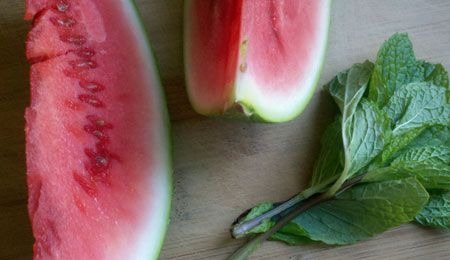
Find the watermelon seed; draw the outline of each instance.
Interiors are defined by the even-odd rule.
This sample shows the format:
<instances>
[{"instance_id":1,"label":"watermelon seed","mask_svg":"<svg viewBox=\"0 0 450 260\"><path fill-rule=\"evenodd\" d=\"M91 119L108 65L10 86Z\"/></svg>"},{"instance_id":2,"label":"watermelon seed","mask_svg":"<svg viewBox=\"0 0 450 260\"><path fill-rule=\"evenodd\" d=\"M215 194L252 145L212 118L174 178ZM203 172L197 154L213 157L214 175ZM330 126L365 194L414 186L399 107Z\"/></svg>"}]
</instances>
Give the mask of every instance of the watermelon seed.
<instances>
[{"instance_id":1,"label":"watermelon seed","mask_svg":"<svg viewBox=\"0 0 450 260\"><path fill-rule=\"evenodd\" d=\"M60 38L63 42L65 42L76 45L81 45L85 44L87 40L86 37L85 37L81 35L76 35L64 34L66 35L61 35Z\"/></svg>"},{"instance_id":2,"label":"watermelon seed","mask_svg":"<svg viewBox=\"0 0 450 260\"><path fill-rule=\"evenodd\" d=\"M98 125L97 127L89 125L85 125L87 126L84 126L84 130L89 133L93 135L99 139L106 142L108 141L108 139L107 135L99 129Z\"/></svg>"},{"instance_id":3,"label":"watermelon seed","mask_svg":"<svg viewBox=\"0 0 450 260\"><path fill-rule=\"evenodd\" d=\"M79 99L84 102L92 106L97 107L103 107L104 105L105 104L94 96L92 95L81 94L83 95L79 95Z\"/></svg>"},{"instance_id":4,"label":"watermelon seed","mask_svg":"<svg viewBox=\"0 0 450 260\"><path fill-rule=\"evenodd\" d=\"M51 19L51 20L55 25L68 28L73 26L77 23L76 22L74 19L64 16L66 17L60 17Z\"/></svg>"},{"instance_id":5,"label":"watermelon seed","mask_svg":"<svg viewBox=\"0 0 450 260\"><path fill-rule=\"evenodd\" d=\"M82 69L92 69L97 67L97 63L95 61L89 60L77 60L73 61L70 61L69 64L75 68Z\"/></svg>"},{"instance_id":6,"label":"watermelon seed","mask_svg":"<svg viewBox=\"0 0 450 260\"><path fill-rule=\"evenodd\" d=\"M90 58L94 56L95 55L95 51L91 49L82 49L78 51L77 50L76 54L81 57L84 58Z\"/></svg>"},{"instance_id":7,"label":"watermelon seed","mask_svg":"<svg viewBox=\"0 0 450 260\"><path fill-rule=\"evenodd\" d=\"M85 89L91 92L96 93L94 92L99 92L105 89L105 87L104 86L94 82L80 82L80 86Z\"/></svg>"},{"instance_id":8,"label":"watermelon seed","mask_svg":"<svg viewBox=\"0 0 450 260\"><path fill-rule=\"evenodd\" d=\"M92 134L100 139L105 139L106 137L104 133L98 130L94 130L92 133Z\"/></svg>"},{"instance_id":9,"label":"watermelon seed","mask_svg":"<svg viewBox=\"0 0 450 260\"><path fill-rule=\"evenodd\" d=\"M246 72L247 68L247 63L245 62L241 64L240 64L239 68L242 73Z\"/></svg>"},{"instance_id":10,"label":"watermelon seed","mask_svg":"<svg viewBox=\"0 0 450 260\"><path fill-rule=\"evenodd\" d=\"M104 167L108 166L109 162L110 161L106 160L108 159L102 156L97 156L95 157L96 163L97 165L103 167Z\"/></svg>"},{"instance_id":11,"label":"watermelon seed","mask_svg":"<svg viewBox=\"0 0 450 260\"><path fill-rule=\"evenodd\" d=\"M89 115L85 117L89 120L89 121L97 126L101 127L101 129L106 129L104 128L111 129L114 127L110 124L108 122L107 124L105 120L97 116L93 115Z\"/></svg>"},{"instance_id":12,"label":"watermelon seed","mask_svg":"<svg viewBox=\"0 0 450 260\"><path fill-rule=\"evenodd\" d=\"M61 12L65 12L68 11L69 8L69 4L65 1L63 0L59 0L56 5L56 9Z\"/></svg>"}]
</instances>

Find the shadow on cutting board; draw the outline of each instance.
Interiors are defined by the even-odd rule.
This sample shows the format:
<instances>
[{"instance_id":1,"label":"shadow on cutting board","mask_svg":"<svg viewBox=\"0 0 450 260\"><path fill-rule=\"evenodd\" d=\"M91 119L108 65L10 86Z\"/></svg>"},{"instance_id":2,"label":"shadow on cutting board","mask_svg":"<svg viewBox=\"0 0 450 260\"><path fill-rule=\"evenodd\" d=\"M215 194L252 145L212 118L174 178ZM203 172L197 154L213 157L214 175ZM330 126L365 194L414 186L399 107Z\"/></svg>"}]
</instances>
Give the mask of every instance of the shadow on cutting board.
<instances>
[{"instance_id":1,"label":"shadow on cutting board","mask_svg":"<svg viewBox=\"0 0 450 260\"><path fill-rule=\"evenodd\" d=\"M27 210L26 175L25 160L24 109L29 104L28 67L25 57L25 46L26 32L29 26L27 22L23 21L24 6L22 1L8 0L1 0L0 5L0 125L0 245L0 259L32 259L32 246L33 240Z\"/></svg>"}]
</instances>

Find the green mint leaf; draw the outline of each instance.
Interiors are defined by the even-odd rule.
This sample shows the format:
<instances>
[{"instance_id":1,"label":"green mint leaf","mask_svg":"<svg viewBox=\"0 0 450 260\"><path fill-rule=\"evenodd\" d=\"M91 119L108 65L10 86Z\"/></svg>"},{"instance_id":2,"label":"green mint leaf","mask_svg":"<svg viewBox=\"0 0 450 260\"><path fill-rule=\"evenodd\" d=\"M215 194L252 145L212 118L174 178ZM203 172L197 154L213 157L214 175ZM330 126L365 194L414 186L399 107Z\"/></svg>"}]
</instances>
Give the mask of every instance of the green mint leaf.
<instances>
[{"instance_id":1,"label":"green mint leaf","mask_svg":"<svg viewBox=\"0 0 450 260\"><path fill-rule=\"evenodd\" d=\"M310 243L315 242L307 237L308 234L301 227L294 223L291 222L287 224L281 229L270 237L270 240L273 240L282 241L290 245L294 245Z\"/></svg>"},{"instance_id":2,"label":"green mint leaf","mask_svg":"<svg viewBox=\"0 0 450 260\"><path fill-rule=\"evenodd\" d=\"M401 154L409 149L414 148L419 148L425 146L439 146L444 145L450 148L450 132L448 128L444 126L432 126L434 127L423 128L425 127L412 129L396 137L391 139L391 141L384 149L379 159L371 166L373 170L373 168L385 166Z\"/></svg>"},{"instance_id":3,"label":"green mint leaf","mask_svg":"<svg viewBox=\"0 0 450 260\"><path fill-rule=\"evenodd\" d=\"M412 129L436 125L448 125L450 122L449 116L450 112L450 106L447 101L446 94L446 89L434 85L430 83L410 83L399 88L390 99L385 109L385 110L393 122L393 135L398 136Z\"/></svg>"},{"instance_id":4,"label":"green mint leaf","mask_svg":"<svg viewBox=\"0 0 450 260\"><path fill-rule=\"evenodd\" d=\"M437 126L430 127L426 129L405 148L405 149L414 148L412 147L433 146L437 146L444 145L448 147L450 147L450 128L449 130L447 126L441 126L437 125Z\"/></svg>"},{"instance_id":5,"label":"green mint leaf","mask_svg":"<svg viewBox=\"0 0 450 260\"><path fill-rule=\"evenodd\" d=\"M381 160L382 164L385 164L389 162L397 153L399 151L405 148L406 147L425 130L424 129L423 127L421 128L414 128L410 130L405 132L402 134L391 139L391 141L384 149L381 155Z\"/></svg>"},{"instance_id":6,"label":"green mint leaf","mask_svg":"<svg viewBox=\"0 0 450 260\"><path fill-rule=\"evenodd\" d=\"M304 231L310 239L324 242L328 244L349 244L367 238L391 228L410 221L414 218L427 202L429 197L428 194L421 184L415 178L409 178L400 180L393 180L381 182L362 184L355 186L337 195L335 199L324 202L312 208L301 214L291 222L298 225L300 229Z\"/></svg>"},{"instance_id":7,"label":"green mint leaf","mask_svg":"<svg viewBox=\"0 0 450 260\"><path fill-rule=\"evenodd\" d=\"M346 157L346 163L348 163L348 177L350 177L371 162L377 155L381 153L385 145L388 141L390 137L390 122L385 112L381 111L373 102L362 100L355 112L354 116L351 121L346 127L346 138L348 141L348 145Z\"/></svg>"},{"instance_id":8,"label":"green mint leaf","mask_svg":"<svg viewBox=\"0 0 450 260\"><path fill-rule=\"evenodd\" d=\"M346 119L344 116L344 121L348 118L352 116L358 104L365 92L373 69L373 65L370 61L366 61L361 64L355 64L349 69L345 71L340 73L332 80L324 86L324 89L328 91L333 98L340 109L342 114L346 115Z\"/></svg>"},{"instance_id":9,"label":"green mint leaf","mask_svg":"<svg viewBox=\"0 0 450 260\"><path fill-rule=\"evenodd\" d=\"M392 162L392 165L396 165L400 164L404 162L414 162L423 163L438 164L440 163L450 165L450 146L441 145L439 146L433 146L415 147L408 150L403 153Z\"/></svg>"},{"instance_id":10,"label":"green mint leaf","mask_svg":"<svg viewBox=\"0 0 450 260\"><path fill-rule=\"evenodd\" d=\"M312 187L321 186L324 182L327 185L338 178L343 168L343 164L342 160L343 152L341 130L341 124L340 120L335 120L332 124L328 126L323 135L321 142L321 148L319 156L316 162L314 167L310 185Z\"/></svg>"},{"instance_id":11,"label":"green mint leaf","mask_svg":"<svg viewBox=\"0 0 450 260\"><path fill-rule=\"evenodd\" d=\"M369 98L382 107L388 102L389 98L394 92L395 90L404 85L409 83L424 80L424 68L416 61L411 42L406 34L397 33L399 34L395 34L384 43L378 53L369 89Z\"/></svg>"},{"instance_id":12,"label":"green mint leaf","mask_svg":"<svg viewBox=\"0 0 450 260\"><path fill-rule=\"evenodd\" d=\"M449 78L448 73L445 69L441 64L433 64L423 61L422 62L422 66L424 69L424 77L425 81L431 82L434 85L443 87L447 89L449 88Z\"/></svg>"},{"instance_id":13,"label":"green mint leaf","mask_svg":"<svg viewBox=\"0 0 450 260\"><path fill-rule=\"evenodd\" d=\"M289 233L279 232L274 233L269 239L270 240L277 241L281 241L289 245L295 246L293 245L308 244L314 242L316 242L306 237L302 236L293 235Z\"/></svg>"},{"instance_id":14,"label":"green mint leaf","mask_svg":"<svg viewBox=\"0 0 450 260\"><path fill-rule=\"evenodd\" d=\"M442 228L450 228L450 195L447 191L442 192L430 193L430 198L427 204L420 212L416 217L415 220L421 224L427 226Z\"/></svg>"},{"instance_id":15,"label":"green mint leaf","mask_svg":"<svg viewBox=\"0 0 450 260\"><path fill-rule=\"evenodd\" d=\"M268 202L263 202L251 209L250 211L245 217L242 221L245 221L250 220L268 211L273 208L273 204ZM246 234L252 234L263 233L267 231L274 223L269 219L267 219L262 221L259 225L247 232Z\"/></svg>"},{"instance_id":16,"label":"green mint leaf","mask_svg":"<svg viewBox=\"0 0 450 260\"><path fill-rule=\"evenodd\" d=\"M395 165L394 165L369 171L363 178L363 182L375 182L391 180L397 180L412 177L416 178L426 189L450 189L450 166L442 163L437 164L421 163L410 161L404 161Z\"/></svg>"}]
</instances>

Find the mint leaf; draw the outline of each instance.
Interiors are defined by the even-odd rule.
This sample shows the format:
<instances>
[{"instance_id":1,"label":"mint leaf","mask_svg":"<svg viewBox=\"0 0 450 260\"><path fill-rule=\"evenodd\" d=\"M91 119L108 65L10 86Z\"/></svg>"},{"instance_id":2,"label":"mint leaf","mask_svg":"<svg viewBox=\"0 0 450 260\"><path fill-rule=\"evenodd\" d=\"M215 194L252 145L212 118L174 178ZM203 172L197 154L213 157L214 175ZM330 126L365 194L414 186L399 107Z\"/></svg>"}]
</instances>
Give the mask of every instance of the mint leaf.
<instances>
[{"instance_id":1,"label":"mint leaf","mask_svg":"<svg viewBox=\"0 0 450 260\"><path fill-rule=\"evenodd\" d=\"M450 228L450 195L447 191L441 192L435 192L430 194L430 198L427 204L420 212L415 218L416 221L423 225L441 228Z\"/></svg>"},{"instance_id":2,"label":"mint leaf","mask_svg":"<svg viewBox=\"0 0 450 260\"><path fill-rule=\"evenodd\" d=\"M251 220L252 219L268 211L273 208L273 204L268 202L263 202L251 209L249 213L244 217L243 221ZM270 219L267 219L262 221L259 225L247 232L245 233L248 234L253 234L266 232L273 224Z\"/></svg>"},{"instance_id":3,"label":"mint leaf","mask_svg":"<svg viewBox=\"0 0 450 260\"><path fill-rule=\"evenodd\" d=\"M450 128L449 130L447 126L434 126L426 129L416 138L408 145L407 149L415 147L430 146L437 146L444 145L448 147L450 147Z\"/></svg>"},{"instance_id":4,"label":"mint leaf","mask_svg":"<svg viewBox=\"0 0 450 260\"><path fill-rule=\"evenodd\" d=\"M280 241L284 242L289 245L295 245L306 244L314 242L316 242L308 238L307 237L294 235L290 233L287 233L279 231L280 232L277 232L270 237L269 240Z\"/></svg>"},{"instance_id":5,"label":"mint leaf","mask_svg":"<svg viewBox=\"0 0 450 260\"><path fill-rule=\"evenodd\" d=\"M433 85L430 83L410 83L410 84L400 87L390 99L385 109L385 110L393 122L393 135L398 136L410 130L417 128L436 125L448 125L450 122L449 116L450 112L450 106L447 102L446 93L446 89Z\"/></svg>"},{"instance_id":6,"label":"mint leaf","mask_svg":"<svg viewBox=\"0 0 450 260\"><path fill-rule=\"evenodd\" d=\"M277 232L270 237L270 240L275 240L282 241L290 245L295 245L309 243L315 242L307 237L307 233L300 227L296 224L291 222L287 224Z\"/></svg>"},{"instance_id":7,"label":"mint leaf","mask_svg":"<svg viewBox=\"0 0 450 260\"><path fill-rule=\"evenodd\" d=\"M414 162L415 161L403 161L391 166L380 168L369 171L363 178L363 182L375 182L391 180L398 180L411 177L416 178L426 189L450 189L450 166L445 164L439 163L435 164Z\"/></svg>"},{"instance_id":8,"label":"mint leaf","mask_svg":"<svg viewBox=\"0 0 450 260\"><path fill-rule=\"evenodd\" d=\"M377 108L375 104L366 100L362 100L357 109L351 122L346 127L346 132L347 140L349 140L346 158L348 165L348 176L351 176L371 162L383 149L390 137L390 124L389 120L384 112Z\"/></svg>"},{"instance_id":9,"label":"mint leaf","mask_svg":"<svg viewBox=\"0 0 450 260\"><path fill-rule=\"evenodd\" d=\"M436 86L440 86L445 88L449 88L449 77L447 72L444 67L440 64L433 64L426 62L422 61L422 66L424 69L424 77L425 81L430 82Z\"/></svg>"},{"instance_id":10,"label":"mint leaf","mask_svg":"<svg viewBox=\"0 0 450 260\"><path fill-rule=\"evenodd\" d=\"M359 63L354 65L349 69L345 71L340 73L332 80L328 84L324 86L324 89L328 91L335 101L344 116L344 121L352 116L359 102L364 94L368 84L373 69L373 65L370 61L366 61L360 65Z\"/></svg>"},{"instance_id":11,"label":"mint leaf","mask_svg":"<svg viewBox=\"0 0 450 260\"><path fill-rule=\"evenodd\" d=\"M421 163L423 162L431 164L441 164L439 163L450 165L450 146L441 145L439 146L435 146L415 147L408 150L395 159L392 163L392 165L396 165L406 161Z\"/></svg>"},{"instance_id":12,"label":"mint leaf","mask_svg":"<svg viewBox=\"0 0 450 260\"><path fill-rule=\"evenodd\" d=\"M295 218L292 222L298 225L300 230L304 230L308 237L317 241L322 241L328 244L349 244L367 238L391 228L410 221L414 218L427 202L429 197L427 192L419 182L413 178L406 179L364 184L355 186L337 195L336 199L324 202L314 207Z\"/></svg>"},{"instance_id":13,"label":"mint leaf","mask_svg":"<svg viewBox=\"0 0 450 260\"><path fill-rule=\"evenodd\" d=\"M424 69L416 60L413 50L411 41L409 39L407 34L396 33L383 44L378 53L374 68L369 89L369 98L382 107L388 102L389 98L394 92L395 90L404 85L412 82L423 81L424 77Z\"/></svg>"},{"instance_id":14,"label":"mint leaf","mask_svg":"<svg viewBox=\"0 0 450 260\"><path fill-rule=\"evenodd\" d=\"M396 153L406 147L416 138L421 134L424 129L425 128L414 128L406 132L391 139L391 141L384 149L381 155L381 160L382 164L384 164L388 162L394 157Z\"/></svg>"},{"instance_id":15,"label":"mint leaf","mask_svg":"<svg viewBox=\"0 0 450 260\"><path fill-rule=\"evenodd\" d=\"M408 150L408 149L426 146L436 146L445 145L450 148L450 133L448 128L443 126L432 126L434 127L423 128L416 128L408 131L394 138L392 138L390 143L385 147L383 151L380 160L382 161L377 161L373 167L377 167L384 166L391 161L397 157L402 153Z\"/></svg>"},{"instance_id":16,"label":"mint leaf","mask_svg":"<svg viewBox=\"0 0 450 260\"><path fill-rule=\"evenodd\" d=\"M314 167L310 185L312 187L321 186L324 182L327 186L331 182L337 179L342 171L343 166L342 159L343 153L341 131L341 124L340 120L336 120L330 125L329 125L325 131L321 141L321 148L319 156L316 162Z\"/></svg>"},{"instance_id":17,"label":"mint leaf","mask_svg":"<svg viewBox=\"0 0 450 260\"><path fill-rule=\"evenodd\" d=\"M377 124L380 123L384 124L378 115L382 113L367 101L361 104L361 100L368 85L371 73L373 69L373 64L368 61L361 64L355 64L348 70L335 77L325 88L331 94L342 113L341 126L340 130L344 157L343 169L336 182L329 191L332 194L337 191L346 179L363 167L377 154L382 148L378 147L380 144L374 137L378 132ZM333 172L324 175L329 176L335 176ZM368 131L368 136L359 130ZM360 124L362 128L358 128ZM332 155L340 155L336 153ZM358 157L354 158L355 154Z\"/></svg>"}]
</instances>

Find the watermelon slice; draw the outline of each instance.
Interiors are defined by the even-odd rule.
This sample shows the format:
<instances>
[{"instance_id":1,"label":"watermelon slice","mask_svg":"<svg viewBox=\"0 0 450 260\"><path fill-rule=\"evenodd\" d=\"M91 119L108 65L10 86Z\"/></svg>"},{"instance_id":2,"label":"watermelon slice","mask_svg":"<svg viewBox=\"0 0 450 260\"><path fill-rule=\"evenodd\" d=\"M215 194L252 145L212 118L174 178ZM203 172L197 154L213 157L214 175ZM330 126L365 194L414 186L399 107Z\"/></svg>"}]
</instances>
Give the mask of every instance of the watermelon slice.
<instances>
[{"instance_id":1,"label":"watermelon slice","mask_svg":"<svg viewBox=\"0 0 450 260\"><path fill-rule=\"evenodd\" d=\"M330 0L187 0L185 8L185 61L188 93L192 104L196 111L205 115L232 114L236 111L241 112L244 116L270 122L279 122L291 120L303 110L313 94L320 72L325 53L329 22Z\"/></svg>"},{"instance_id":2,"label":"watermelon slice","mask_svg":"<svg viewBox=\"0 0 450 260\"><path fill-rule=\"evenodd\" d=\"M171 189L167 130L167 117L159 82L144 31L140 24L134 6L127 0L27 0L26 18L33 19L33 26L29 34L27 44L27 56L31 63L31 103L26 112L26 138L27 170L29 193L29 212L35 239L34 250L35 259L152 259L157 257L162 243L168 219Z\"/></svg>"}]
</instances>

